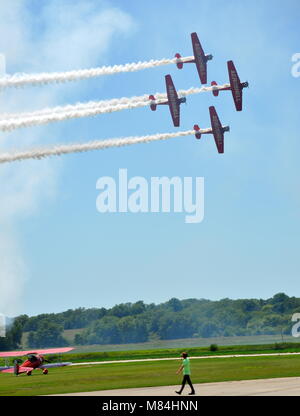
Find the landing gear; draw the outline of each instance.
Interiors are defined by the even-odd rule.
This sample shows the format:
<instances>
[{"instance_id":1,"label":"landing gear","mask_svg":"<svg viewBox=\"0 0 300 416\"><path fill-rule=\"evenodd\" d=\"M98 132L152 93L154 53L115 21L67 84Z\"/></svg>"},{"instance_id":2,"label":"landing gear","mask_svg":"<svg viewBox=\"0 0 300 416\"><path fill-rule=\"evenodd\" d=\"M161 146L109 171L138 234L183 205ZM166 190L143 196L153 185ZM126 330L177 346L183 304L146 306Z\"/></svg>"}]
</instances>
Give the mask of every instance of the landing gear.
<instances>
[{"instance_id":1,"label":"landing gear","mask_svg":"<svg viewBox=\"0 0 300 416\"><path fill-rule=\"evenodd\" d=\"M48 369L44 369L43 372L44 375L47 375L48 373Z\"/></svg>"},{"instance_id":2,"label":"landing gear","mask_svg":"<svg viewBox=\"0 0 300 416\"><path fill-rule=\"evenodd\" d=\"M28 371L27 374L27 376L31 376L32 375L32 371Z\"/></svg>"}]
</instances>

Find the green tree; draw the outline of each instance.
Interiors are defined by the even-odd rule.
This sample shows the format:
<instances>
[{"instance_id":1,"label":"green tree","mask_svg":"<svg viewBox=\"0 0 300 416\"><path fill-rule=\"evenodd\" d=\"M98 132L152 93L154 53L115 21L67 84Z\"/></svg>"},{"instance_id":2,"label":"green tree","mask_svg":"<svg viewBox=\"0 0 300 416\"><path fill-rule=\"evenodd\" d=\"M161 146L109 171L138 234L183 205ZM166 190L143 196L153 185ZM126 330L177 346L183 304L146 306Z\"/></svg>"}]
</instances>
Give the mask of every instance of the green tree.
<instances>
[{"instance_id":1,"label":"green tree","mask_svg":"<svg viewBox=\"0 0 300 416\"><path fill-rule=\"evenodd\" d=\"M42 320L38 326L38 328L36 332L30 331L28 338L28 347L32 348L59 347L68 345L68 342L62 337L63 327L49 320Z\"/></svg>"},{"instance_id":2,"label":"green tree","mask_svg":"<svg viewBox=\"0 0 300 416\"><path fill-rule=\"evenodd\" d=\"M167 303L169 307L170 307L172 311L177 312L182 310L183 309L183 305L181 304L180 300L176 298L171 298L173 299L170 299Z\"/></svg>"}]
</instances>

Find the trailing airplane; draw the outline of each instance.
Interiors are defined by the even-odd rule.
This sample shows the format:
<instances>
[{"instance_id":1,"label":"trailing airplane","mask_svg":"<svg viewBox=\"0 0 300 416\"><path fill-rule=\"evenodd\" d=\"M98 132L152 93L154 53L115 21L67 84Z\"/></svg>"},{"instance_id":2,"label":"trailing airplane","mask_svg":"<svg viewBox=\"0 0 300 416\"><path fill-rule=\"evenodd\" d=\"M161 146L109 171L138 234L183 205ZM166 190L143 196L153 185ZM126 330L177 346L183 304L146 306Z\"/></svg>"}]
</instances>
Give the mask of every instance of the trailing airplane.
<instances>
[{"instance_id":1,"label":"trailing airplane","mask_svg":"<svg viewBox=\"0 0 300 416\"><path fill-rule=\"evenodd\" d=\"M208 108L210 109L209 110L211 122L211 127L212 128L201 131L200 127L198 125L194 125L195 135L196 139L200 139L202 134L212 134L214 137L218 152L220 153L224 153L224 132L226 132L230 131L230 127L228 126L222 126L215 108L216 107L212 106Z\"/></svg>"}]
</instances>

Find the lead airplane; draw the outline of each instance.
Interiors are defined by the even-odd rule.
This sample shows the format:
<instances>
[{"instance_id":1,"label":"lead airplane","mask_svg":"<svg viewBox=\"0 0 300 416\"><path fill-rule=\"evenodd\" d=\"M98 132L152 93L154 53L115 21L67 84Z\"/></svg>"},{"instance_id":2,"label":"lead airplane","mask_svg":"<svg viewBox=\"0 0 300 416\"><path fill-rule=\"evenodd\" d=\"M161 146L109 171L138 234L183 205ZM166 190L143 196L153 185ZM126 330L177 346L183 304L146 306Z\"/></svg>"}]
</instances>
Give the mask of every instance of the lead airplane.
<instances>
[{"instance_id":1,"label":"lead airplane","mask_svg":"<svg viewBox=\"0 0 300 416\"><path fill-rule=\"evenodd\" d=\"M185 103L187 98L183 97L179 98L176 89L172 80L171 75L166 75L165 78L167 94L167 101L159 103L157 103L154 95L149 96L150 103L150 107L152 111L156 111L157 105L168 105L172 117L173 123L175 127L179 127L180 123L180 104Z\"/></svg>"},{"instance_id":2,"label":"lead airplane","mask_svg":"<svg viewBox=\"0 0 300 416\"><path fill-rule=\"evenodd\" d=\"M211 122L211 128L209 129L201 130L199 126L198 125L194 125L195 137L200 140L202 134L213 134L218 152L219 153L224 153L224 132L226 132L230 131L230 127L228 126L222 126L215 108L216 107L212 106L208 108L210 109L209 110Z\"/></svg>"},{"instance_id":3,"label":"lead airplane","mask_svg":"<svg viewBox=\"0 0 300 416\"><path fill-rule=\"evenodd\" d=\"M10 366L0 367L0 371L4 373L12 373L18 376L19 374L26 373L29 377L32 373L32 371L37 369L42 370L43 374L48 374L48 369L51 368L67 366L73 364L69 362L65 362L44 364L46 362L48 362L45 358L43 354L53 354L69 352L75 348L66 347L68 348L66 348L39 349L34 352L28 351L18 351L0 352L0 357L6 358L9 357L20 357L27 356L27 359L23 362L19 359L14 359L14 365Z\"/></svg>"},{"instance_id":4,"label":"lead airplane","mask_svg":"<svg viewBox=\"0 0 300 416\"><path fill-rule=\"evenodd\" d=\"M178 53L175 54L175 57L179 60L176 64L178 69L182 69L184 64L189 63L195 63L199 76L200 80L202 84L206 84L207 82L207 61L212 60L213 56L209 54L210 55L205 55L197 34L195 32L191 34L192 46L193 47L194 59L184 62L181 61L181 55Z\"/></svg>"},{"instance_id":5,"label":"lead airplane","mask_svg":"<svg viewBox=\"0 0 300 416\"><path fill-rule=\"evenodd\" d=\"M212 91L214 96L218 96L219 95L219 91L227 90L231 90L236 109L238 111L242 111L243 103L243 90L245 87L249 87L249 83L247 82L241 82L233 61L228 61L227 63L230 85L225 86L216 88ZM218 85L216 81L212 81L210 86L214 87Z\"/></svg>"}]
</instances>

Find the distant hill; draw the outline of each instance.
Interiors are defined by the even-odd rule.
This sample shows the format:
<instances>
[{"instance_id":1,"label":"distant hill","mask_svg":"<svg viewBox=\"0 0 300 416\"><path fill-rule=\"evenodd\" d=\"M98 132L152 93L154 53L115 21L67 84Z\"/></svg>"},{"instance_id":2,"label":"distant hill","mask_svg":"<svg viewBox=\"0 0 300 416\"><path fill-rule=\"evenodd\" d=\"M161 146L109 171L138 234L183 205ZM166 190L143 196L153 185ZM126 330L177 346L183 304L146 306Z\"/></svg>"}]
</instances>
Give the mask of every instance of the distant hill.
<instances>
[{"instance_id":1,"label":"distant hill","mask_svg":"<svg viewBox=\"0 0 300 416\"><path fill-rule=\"evenodd\" d=\"M268 299L244 299L232 300L227 298L216 301L204 299L189 299L181 300L173 298L163 304L146 304L142 301L120 304L109 309L101 308L83 308L71 309L60 313L42 314L30 317L23 315L16 317L10 331L15 334L11 339L11 343L15 348L21 341L22 333L26 332L27 343L29 348L37 348L68 345L73 339L76 345L141 343L156 340L169 340L189 338L200 338L264 335L290 335L293 324L291 320L292 314L300 311L300 298L290 297L283 293L279 293ZM73 336L67 340L63 335L65 330ZM6 349L0 338L0 349Z\"/></svg>"}]
</instances>

